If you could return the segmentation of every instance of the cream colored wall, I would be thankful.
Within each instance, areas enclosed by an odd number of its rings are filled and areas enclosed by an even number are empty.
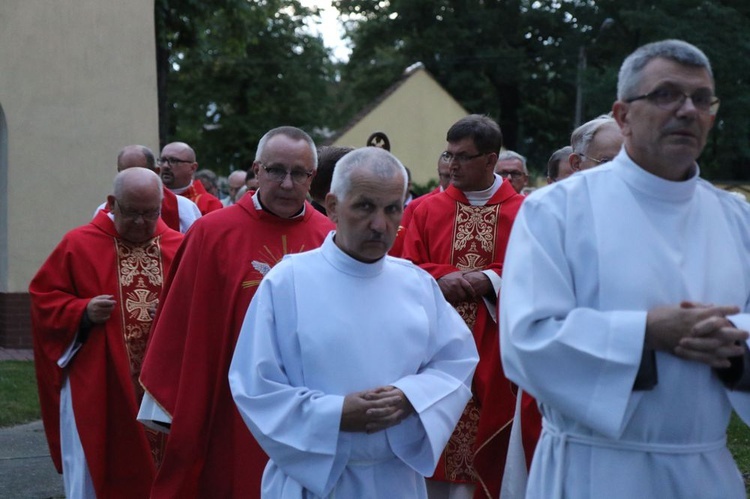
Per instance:
[[[0,194],[7,197],[7,233],[0,235],[7,237],[7,254],[0,254],[7,262],[7,278],[0,281],[0,291],[24,292],[36,271],[66,231],[89,221],[93,212],[109,192],[115,171],[116,154],[122,146],[137,142],[158,149],[158,122],[153,13],[153,0],[26,0],[0,2],[0,103],[7,125],[7,171],[0,174],[7,174],[7,191]]]
[[[413,182],[424,183],[431,179],[437,179],[437,162],[439,154],[446,148],[445,136],[451,125],[468,114],[425,70],[419,69],[392,94],[347,132],[335,141],[333,145],[359,147],[365,146],[369,136],[376,131],[382,131],[389,137],[392,153],[402,161],[411,171]]]

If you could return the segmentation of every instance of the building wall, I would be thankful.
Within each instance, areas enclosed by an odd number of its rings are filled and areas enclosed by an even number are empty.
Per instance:
[[[110,191],[117,153],[122,146],[137,143],[158,148],[158,122],[153,11],[153,0],[26,0],[0,3],[0,142],[0,293],[25,293],[31,278],[66,231],[89,221],[94,210]],[[0,318],[0,325],[8,323]]]
[[[420,68],[379,105],[334,142],[334,145],[343,146],[362,147],[373,132],[382,131],[389,137],[392,153],[402,161],[411,171],[413,181],[422,184],[431,179],[437,179],[437,164],[439,155],[446,148],[445,136],[451,125],[469,113],[424,70]]]

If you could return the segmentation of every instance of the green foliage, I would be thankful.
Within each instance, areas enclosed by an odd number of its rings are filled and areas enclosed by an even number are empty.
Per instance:
[[[247,168],[252,162],[258,140],[268,129],[282,125],[299,126],[318,138],[326,122],[326,105],[333,68],[329,55],[320,38],[309,34],[304,22],[316,13],[302,7],[298,1],[267,0],[262,2],[249,2],[245,0],[226,0],[204,3],[185,0],[164,0],[157,3],[157,26],[162,30],[157,38],[167,53],[166,96],[167,105],[160,118],[169,124],[162,132],[161,143],[178,140],[190,143],[197,152],[199,165],[224,174],[236,168]]]
[[[0,366],[0,427],[11,426],[39,419],[41,417],[33,362],[27,361],[1,361]]]
[[[617,71],[624,58],[641,44],[667,38],[683,38],[704,50],[712,61],[718,94],[723,100],[717,123],[701,159],[702,173],[710,179],[746,180],[745,164],[750,158],[750,115],[747,111],[750,97],[746,91],[750,67],[736,60],[750,48],[750,6],[738,2],[715,0],[666,0],[662,2],[601,0],[595,2],[578,0],[340,0],[333,3],[346,15],[357,15],[360,19],[349,22],[348,31],[355,45],[349,64],[341,70],[341,90],[351,115],[388,87],[408,65],[421,60],[438,81],[470,112],[485,114],[499,120],[507,147],[528,156],[531,169],[541,174],[552,151],[568,143],[574,124],[576,93],[582,47],[586,65],[580,73],[583,98],[582,116],[584,122],[610,110],[616,96]]]
[[[303,25],[317,13],[301,7],[298,1],[196,0],[155,0],[159,80],[161,141],[184,140],[196,146],[201,166],[223,172],[250,164],[259,137],[269,128],[283,124],[299,125],[319,140],[329,131],[344,126],[351,118],[398,79],[406,68],[419,60],[469,112],[486,114],[500,122],[506,146],[527,156],[532,170],[542,175],[550,153],[568,142],[575,120],[576,90],[581,82],[583,122],[609,111],[616,96],[617,71],[625,56],[644,43],[667,38],[682,38],[702,48],[712,60],[721,107],[716,125],[701,159],[702,175],[715,180],[743,180],[750,153],[750,96],[745,89],[750,79],[750,67],[736,60],[750,49],[750,4],[727,0],[665,0],[661,2],[603,0],[333,0],[342,13],[353,48],[349,63],[332,63],[321,39],[308,35]]]

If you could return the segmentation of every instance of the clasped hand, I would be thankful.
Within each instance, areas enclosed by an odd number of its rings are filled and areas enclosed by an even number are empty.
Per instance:
[[[648,312],[646,330],[646,346],[658,350],[668,351],[682,358],[707,364],[715,368],[727,368],[731,365],[729,358],[743,355],[746,347],[744,342],[748,339],[749,333],[738,328],[725,317],[739,312],[739,308],[734,306],[721,306],[707,305],[690,302],[682,302],[679,307],[665,307],[654,309]]]
[[[454,305],[461,302],[476,300],[493,291],[492,284],[488,276],[478,269],[471,271],[456,271],[445,275],[437,281],[446,301]]]
[[[340,427],[342,431],[374,433],[398,424],[409,415],[414,412],[414,408],[401,390],[392,386],[387,386],[350,394],[345,397],[343,407]]]

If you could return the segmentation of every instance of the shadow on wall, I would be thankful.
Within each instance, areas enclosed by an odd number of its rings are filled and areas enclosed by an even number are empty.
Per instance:
[[[0,292],[8,292],[8,130],[5,115],[3,110],[2,103],[0,103]]]

